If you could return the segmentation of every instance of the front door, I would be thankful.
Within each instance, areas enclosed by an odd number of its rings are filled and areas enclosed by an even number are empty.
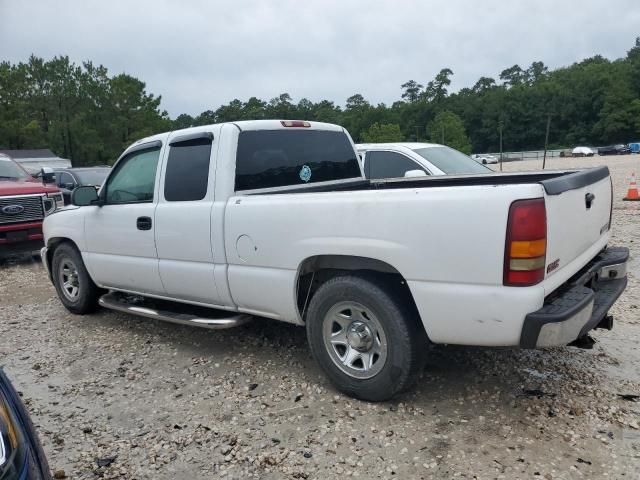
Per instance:
[[[142,145],[129,152],[117,163],[100,193],[104,205],[89,207],[93,210],[85,216],[85,234],[87,241],[86,262],[95,281],[101,286],[138,292],[161,295],[166,294],[159,277],[158,260],[154,236],[155,221],[154,216],[157,200],[155,193],[161,146],[155,142],[147,145]]]

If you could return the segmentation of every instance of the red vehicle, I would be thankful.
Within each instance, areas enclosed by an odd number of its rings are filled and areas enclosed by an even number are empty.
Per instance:
[[[40,249],[43,243],[42,224],[43,218],[63,206],[63,198],[58,188],[46,184],[54,182],[54,175],[52,169],[42,169],[40,180],[32,177],[22,167],[7,156],[0,155],[0,257],[16,253],[24,253]]]

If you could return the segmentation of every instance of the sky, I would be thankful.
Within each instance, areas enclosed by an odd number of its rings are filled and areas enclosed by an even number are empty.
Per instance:
[[[252,96],[267,100],[287,91],[295,101],[305,97],[315,102],[327,98],[342,106],[350,95],[361,93],[370,103],[392,103],[401,97],[401,84],[412,79],[424,85],[446,66],[454,72],[451,90],[472,86],[481,75],[497,78],[502,70],[517,63],[523,68],[540,59],[552,69],[598,54],[611,59],[623,57],[640,34],[640,8],[637,0],[504,0],[462,1],[292,0],[180,1],[158,0],[0,0],[0,61],[25,62],[31,54],[47,59],[57,55],[68,55],[75,62],[89,60],[107,67],[112,75],[124,72],[146,82],[147,92],[162,96],[162,107],[174,118],[181,113],[197,114],[237,99],[246,100]]]

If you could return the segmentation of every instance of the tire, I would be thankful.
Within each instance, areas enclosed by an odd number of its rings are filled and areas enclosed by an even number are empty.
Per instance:
[[[102,292],[91,279],[87,271],[79,251],[69,243],[63,243],[54,250],[51,268],[53,282],[60,300],[66,309],[73,313],[82,315],[95,311],[98,305],[98,298]]]
[[[488,161],[484,160],[482,161],[483,165],[486,165],[488,163],[486,162]]]
[[[320,286],[310,301],[306,318],[307,337],[312,354],[322,369],[338,390],[350,396],[363,400],[376,402],[390,399],[396,394],[411,388],[424,366],[429,343],[412,300],[391,282],[386,282],[374,277],[364,277],[353,275],[342,275],[329,280]]]

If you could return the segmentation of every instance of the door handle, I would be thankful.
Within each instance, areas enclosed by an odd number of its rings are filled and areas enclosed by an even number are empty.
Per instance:
[[[146,216],[141,216],[143,217],[138,217],[136,223],[137,229],[142,230],[150,230],[152,227],[152,222],[151,218]]]

